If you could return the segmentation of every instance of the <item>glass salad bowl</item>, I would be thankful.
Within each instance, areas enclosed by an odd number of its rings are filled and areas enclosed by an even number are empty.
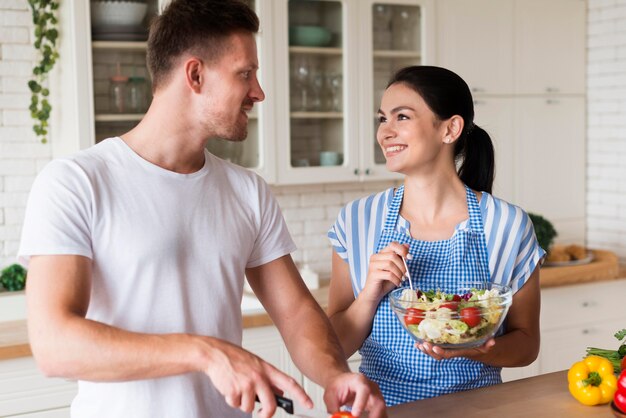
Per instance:
[[[509,287],[491,283],[476,283],[455,294],[431,290],[427,291],[413,290],[406,288],[395,289],[389,295],[390,304],[393,311],[404,328],[417,342],[428,342],[443,348],[468,348],[480,346],[495,334],[504,321],[512,300],[512,292]]]

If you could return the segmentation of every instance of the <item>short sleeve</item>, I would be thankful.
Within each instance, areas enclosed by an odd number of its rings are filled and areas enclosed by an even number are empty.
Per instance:
[[[527,281],[535,270],[543,261],[546,252],[540,246],[537,239],[531,219],[526,212],[523,212],[523,221],[520,230],[521,237],[520,241],[519,250],[515,259],[511,283],[510,284],[514,293],[522,287]]]
[[[92,195],[89,179],[82,169],[76,164],[70,160],[56,160],[49,163],[37,177],[31,189],[27,204],[18,254],[18,261],[27,266],[31,255],[51,255],[60,254],[92,257],[91,233]]]
[[[346,212],[345,206],[340,212],[335,222],[328,231],[327,236],[329,239],[334,251],[345,261],[348,261],[348,255],[346,235],[346,226],[345,222]]]
[[[257,194],[258,198],[255,204],[259,218],[258,223],[259,227],[252,252],[245,268],[251,268],[260,266],[292,252],[296,250],[297,248],[291,237],[279,206],[266,183],[261,179],[257,177]]]

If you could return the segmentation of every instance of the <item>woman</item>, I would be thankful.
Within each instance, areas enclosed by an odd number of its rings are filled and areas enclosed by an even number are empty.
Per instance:
[[[328,314],[348,357],[358,350],[362,354],[361,372],[379,384],[388,405],[499,383],[501,367],[527,366],[536,358],[539,348],[539,264],[545,253],[538,245],[530,219],[524,211],[491,195],[494,172],[493,145],[488,134],[473,123],[474,113],[472,96],[466,83],[455,73],[439,67],[414,66],[402,69],[393,77],[383,96],[379,114],[378,142],[384,153],[388,170],[404,174],[403,185],[352,202],[343,208],[328,234],[334,248]],[[387,293],[399,286],[406,286],[404,257],[414,286],[423,289],[461,289],[464,283],[486,281],[509,285],[514,292],[513,301],[506,319],[505,332],[475,349],[443,349],[427,343],[415,344],[390,309]]]

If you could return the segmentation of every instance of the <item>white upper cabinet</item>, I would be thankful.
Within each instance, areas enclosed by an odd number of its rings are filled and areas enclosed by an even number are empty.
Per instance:
[[[507,201],[516,202],[515,189],[515,167],[517,163],[515,156],[513,132],[511,128],[514,122],[514,99],[510,97],[481,97],[474,100],[475,117],[474,122],[489,134],[493,142],[495,154],[495,179],[492,194]]]
[[[473,94],[585,94],[585,30],[586,4],[584,0],[437,0],[437,63],[458,73],[468,82]]]
[[[586,42],[586,2],[582,0],[515,0],[515,7],[515,80],[516,91],[521,94],[543,94],[547,93],[568,94],[585,94],[585,67],[586,59],[584,46]]]
[[[433,39],[428,30],[434,18],[432,0],[276,0],[274,4],[274,37],[275,111],[277,134],[277,184],[295,184],[397,178],[397,174],[388,172],[384,167],[385,161],[375,140],[375,116],[386,83],[397,69],[407,65],[417,65],[427,62],[426,55],[431,52]]]
[[[585,210],[585,105],[585,98],[576,96],[555,98],[537,97],[518,98],[516,104],[524,111],[516,111],[516,122],[517,140],[515,146],[515,153],[518,164],[515,168],[516,177],[524,180],[516,182],[517,203],[527,210],[541,214],[556,223],[578,221],[584,222]],[[556,225],[560,235],[565,230]],[[578,243],[582,237],[577,235]]]
[[[437,44],[438,53],[437,60],[440,65],[461,75],[471,88],[473,94],[509,94],[513,92],[513,0],[437,0]]]

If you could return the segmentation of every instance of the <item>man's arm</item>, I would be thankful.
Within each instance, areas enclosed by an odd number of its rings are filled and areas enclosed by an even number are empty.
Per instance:
[[[351,373],[344,353],[327,317],[304,284],[290,255],[286,255],[269,263],[245,270],[250,285],[276,325],[282,336],[292,358],[300,370],[308,377],[326,389],[325,400],[330,411],[339,410],[340,405],[353,404],[352,413],[358,416],[362,410],[369,410],[371,418],[386,416],[384,410],[384,402],[377,387],[359,374]]]
[[[231,406],[250,412],[254,409],[255,396],[259,396],[263,409],[261,416],[271,416],[276,408],[272,387],[292,393],[302,404],[311,405],[310,400],[301,387],[291,378],[254,355],[225,341],[210,337],[186,334],[146,334],[130,332],[85,318],[91,291],[91,260],[81,256],[65,255],[61,256],[32,256],[29,265],[27,293],[29,338],[34,357],[45,375],[93,381],[120,381],[155,378],[197,371],[205,372]]]

